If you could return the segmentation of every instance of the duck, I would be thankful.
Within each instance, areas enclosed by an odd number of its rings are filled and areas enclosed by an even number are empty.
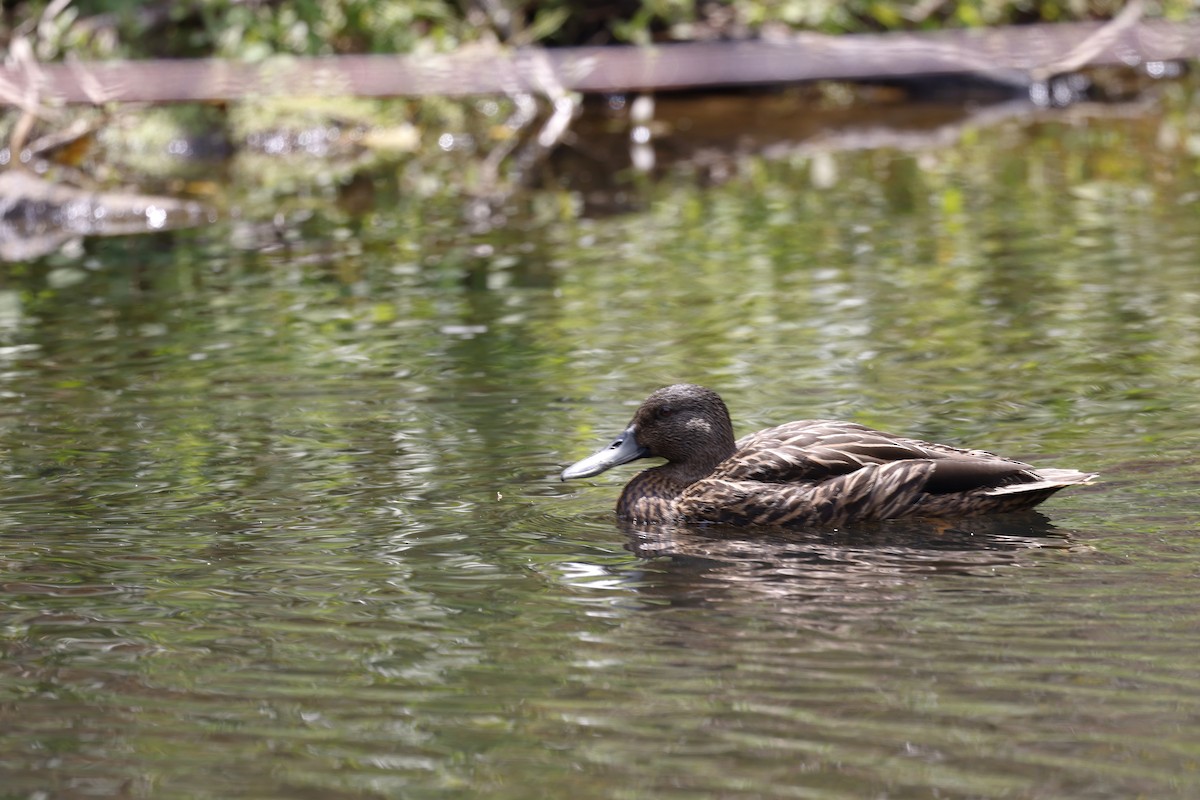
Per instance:
[[[695,384],[681,383],[657,389],[640,405],[628,426],[607,446],[561,471],[562,481],[594,477],[614,467],[644,458],[664,458],[666,463],[641,471],[624,487],[615,509],[622,521],[651,524],[704,523],[772,527],[838,527],[854,523],[909,518],[951,518],[1029,510],[1065,487],[1090,484],[1098,475],[1073,469],[1042,468],[984,451],[922,441],[876,430],[856,422],[822,419],[792,421],[735,439],[729,411],[717,392]]]

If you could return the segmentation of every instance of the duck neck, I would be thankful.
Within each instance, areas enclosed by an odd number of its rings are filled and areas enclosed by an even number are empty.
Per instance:
[[[704,449],[696,453],[685,462],[667,466],[678,466],[679,476],[690,484],[708,476],[723,462],[733,456],[737,449],[731,426],[726,418],[723,425],[719,427],[715,435]]]
[[[731,441],[728,448],[715,449],[701,454],[682,462],[669,462],[652,470],[661,474],[664,479],[679,485],[681,491],[688,486],[711,475],[719,464],[733,454],[734,449]]]
[[[705,445],[700,449],[681,448],[685,453],[685,457],[645,470],[634,477],[626,486],[617,504],[617,512],[620,517],[645,521],[666,521],[675,518],[674,502],[691,485],[711,475],[717,466],[735,453],[736,445],[727,422],[725,429],[714,432],[706,430],[707,438],[699,438]]]

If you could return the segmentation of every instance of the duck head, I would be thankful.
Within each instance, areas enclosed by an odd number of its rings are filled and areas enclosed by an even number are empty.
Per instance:
[[[721,461],[733,454],[735,448],[731,421],[725,404],[714,391],[692,384],[677,384],[657,390],[644,401],[625,430],[605,448],[565,469],[562,473],[562,480],[592,477],[616,466],[646,457],[661,457],[681,469],[696,473],[694,480],[707,474]]]

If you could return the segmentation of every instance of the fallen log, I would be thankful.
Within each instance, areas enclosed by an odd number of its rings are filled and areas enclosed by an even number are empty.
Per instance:
[[[866,80],[968,74],[1011,83],[1029,83],[1083,43],[1098,41],[1083,63],[1071,65],[1135,65],[1200,58],[1200,21],[1172,22],[1151,20],[1125,26],[1098,42],[1104,23],[1066,23],[977,29],[831,36],[803,32],[782,39],[684,43],[637,47],[586,47],[506,50],[477,46],[446,54],[313,57],[280,56],[258,63],[203,59],[47,63],[17,62],[0,66],[0,102],[27,108],[32,104],[136,102],[162,103],[235,100],[271,96],[327,96],[400,97],[573,92],[604,93],[766,85],[819,80]]]
[[[85,236],[111,236],[151,232],[210,223],[215,220],[215,212],[200,203],[167,197],[119,191],[89,190],[51,182],[21,170],[0,171],[0,262],[26,260],[54,252],[70,239]]]

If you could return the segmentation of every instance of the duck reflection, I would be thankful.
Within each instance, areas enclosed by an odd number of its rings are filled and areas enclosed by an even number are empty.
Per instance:
[[[832,530],[778,530],[749,532],[746,528],[717,526],[648,526],[629,523],[622,525],[627,548],[640,557],[655,560],[641,572],[639,583],[645,591],[674,601],[706,601],[729,596],[730,590],[798,599],[820,597],[844,601],[856,595],[871,595],[872,602],[880,602],[879,591],[907,586],[923,576],[942,575],[994,576],[998,569],[1022,566],[1034,551],[1069,549],[1069,538],[1040,513],[1032,512],[955,520],[892,520]]]

